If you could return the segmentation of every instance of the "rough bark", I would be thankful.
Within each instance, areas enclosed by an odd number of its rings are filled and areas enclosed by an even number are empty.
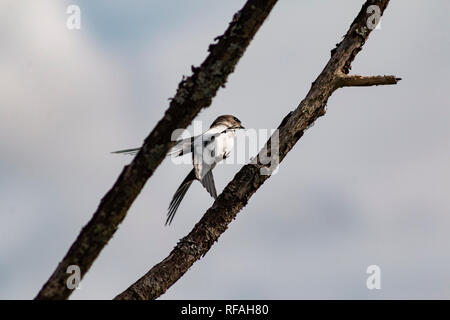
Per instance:
[[[80,267],[82,277],[86,273],[103,248],[112,237],[131,205],[155,170],[162,161],[172,144],[171,138],[172,132],[176,129],[187,127],[199,112],[210,105],[219,88],[225,86],[228,75],[233,72],[236,65],[256,33],[273,8],[277,0],[248,0],[242,9],[235,14],[225,33],[217,38],[218,42],[210,45],[208,50],[209,54],[199,68],[192,67],[193,74],[189,77],[182,80],[163,117],[145,140],[141,150],[129,165],[125,167],[114,185],[103,198],[89,223],[83,228],[80,234],[54,272],[38,294],[36,299],[66,299],[72,292],[66,285],[67,274],[66,270],[69,265],[76,265]]]
[[[352,75],[350,76],[346,75],[342,75],[339,80],[339,87],[366,86],[376,86],[381,85],[398,84],[396,83],[402,79],[391,75],[389,76],[383,75],[385,76],[373,76],[367,77],[356,75]]]
[[[239,171],[210,208],[187,236],[181,239],[169,255],[161,262],[156,265],[146,274],[116,298],[120,300],[127,299],[154,299],[160,296],[172,285],[199,259],[206,254],[242,208],[246,205],[250,198],[257,190],[271,175],[261,175],[261,172],[270,173],[271,169],[258,161],[245,166]],[[361,50],[371,31],[366,26],[368,17],[367,10],[370,5],[378,5],[383,14],[390,0],[368,0],[363,6],[344,38],[332,52],[331,59],[313,84],[307,95],[295,110],[291,112],[284,118],[279,127],[279,161],[283,160],[286,155],[302,136],[305,130],[313,124],[316,119],[325,114],[325,107],[330,96],[338,88],[351,85],[369,85],[396,84],[399,79],[393,76],[373,77],[347,76],[351,67],[351,63],[357,54]],[[258,156],[258,160],[268,157],[273,157],[274,162],[277,155],[270,152],[273,138],[271,138]]]

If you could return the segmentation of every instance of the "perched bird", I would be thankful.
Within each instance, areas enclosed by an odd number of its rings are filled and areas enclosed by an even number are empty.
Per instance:
[[[183,181],[176,191],[170,203],[167,216],[166,225],[170,225],[181,202],[190,186],[194,180],[199,180],[212,197],[216,200],[217,194],[212,171],[217,164],[228,157],[234,145],[234,137],[237,130],[244,129],[239,119],[231,115],[222,115],[215,120],[207,131],[200,135],[178,141],[173,148],[169,151],[168,155],[179,156],[192,153],[193,168]],[[131,149],[116,151],[112,153],[129,154],[136,154],[140,148]]]

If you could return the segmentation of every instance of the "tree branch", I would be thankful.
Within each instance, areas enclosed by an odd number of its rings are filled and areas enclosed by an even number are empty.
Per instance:
[[[339,79],[338,83],[339,87],[367,86],[390,85],[396,84],[402,79],[396,77],[392,75],[376,76],[371,76],[349,75],[343,75]]]
[[[111,238],[124,218],[131,205],[155,170],[159,165],[172,145],[171,137],[173,130],[187,127],[199,112],[210,105],[219,88],[225,85],[228,75],[233,72],[236,65],[256,33],[273,8],[277,0],[248,0],[242,9],[235,14],[225,33],[217,38],[218,42],[209,46],[209,54],[199,68],[192,67],[193,74],[179,84],[177,91],[163,117],[145,140],[141,150],[129,165],[125,167],[112,188],[102,199],[98,208],[89,222],[82,230],[80,234],[54,272],[38,294],[36,299],[66,299],[73,291],[67,288],[66,280],[69,275],[66,272],[68,265],[76,265],[80,267],[82,277],[84,276],[103,248]]]
[[[343,40],[332,52],[331,59],[313,84],[307,95],[297,108],[286,116],[279,127],[279,142],[273,135],[259,154],[255,163],[247,164],[239,171],[210,208],[187,236],[181,239],[176,246],[164,260],[156,265],[146,274],[115,298],[120,300],[131,299],[155,299],[161,295],[172,285],[199,259],[206,254],[211,247],[218,239],[238,213],[247,203],[250,198],[270,175],[274,168],[263,164],[261,160],[269,157],[276,163],[282,160],[302,136],[305,130],[313,124],[316,119],[325,114],[325,107],[329,97],[338,88],[341,74],[347,74],[356,55],[362,48],[371,31],[366,26],[368,17],[367,10],[370,5],[378,5],[382,14],[384,12],[390,0],[367,0]],[[278,147],[275,152],[271,151],[272,144]]]

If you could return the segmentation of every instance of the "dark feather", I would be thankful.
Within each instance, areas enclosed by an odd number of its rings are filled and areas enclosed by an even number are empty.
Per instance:
[[[194,170],[191,170],[191,171],[186,177],[181,184],[175,193],[170,203],[168,210],[167,219],[165,224],[169,226],[174,217],[179,205],[184,197],[187,191],[191,185],[194,180],[196,179]]]
[[[202,180],[202,184],[214,199],[217,199],[217,194],[214,181],[213,175],[211,170],[204,176]]]
[[[110,153],[117,154],[122,154],[131,155],[135,155],[139,152],[140,148],[134,148],[130,149],[122,150],[112,152]]]

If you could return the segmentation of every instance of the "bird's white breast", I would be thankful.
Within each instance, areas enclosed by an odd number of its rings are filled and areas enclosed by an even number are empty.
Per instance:
[[[235,133],[234,130],[229,130],[222,134],[217,137],[215,141],[216,145],[215,144],[216,156],[217,158],[221,157],[223,160],[223,157],[228,155],[232,150],[234,146],[234,137]]]

